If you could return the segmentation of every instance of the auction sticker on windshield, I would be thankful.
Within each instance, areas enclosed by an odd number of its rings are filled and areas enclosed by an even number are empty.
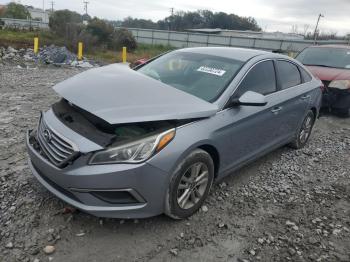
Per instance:
[[[205,66],[201,66],[201,67],[197,69],[197,71],[206,73],[215,75],[219,76],[223,76],[226,72],[225,70],[213,68]]]

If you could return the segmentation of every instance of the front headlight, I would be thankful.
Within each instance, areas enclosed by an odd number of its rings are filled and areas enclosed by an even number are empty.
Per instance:
[[[343,90],[350,89],[350,80],[336,80],[332,81],[329,85],[330,88],[335,88]]]
[[[95,153],[90,160],[89,164],[103,164],[126,163],[136,163],[141,162],[146,160],[156,153],[163,149],[175,136],[175,129],[171,129],[163,133],[122,145],[101,151]]]

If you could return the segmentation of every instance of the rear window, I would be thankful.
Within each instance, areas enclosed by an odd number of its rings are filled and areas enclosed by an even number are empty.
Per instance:
[[[304,69],[301,67],[299,67],[300,72],[303,79],[304,84],[305,83],[308,82],[312,80],[312,78],[308,72]]]
[[[242,61],[204,54],[185,52],[171,52],[160,57],[136,70],[141,73],[160,81],[173,87],[198,97],[204,100],[211,102],[217,99],[226,88],[241,68],[244,62]]]
[[[301,84],[301,77],[297,66],[289,62],[285,61],[277,61],[277,66],[279,79],[281,87],[281,89],[285,89]]]

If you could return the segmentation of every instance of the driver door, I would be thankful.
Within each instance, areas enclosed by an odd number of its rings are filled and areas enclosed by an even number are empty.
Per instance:
[[[253,91],[265,95],[268,103],[264,106],[246,106],[242,105],[233,107],[223,112],[227,124],[221,129],[225,134],[226,140],[222,146],[226,151],[224,154],[223,165],[228,169],[234,168],[254,158],[267,151],[277,144],[278,144],[279,138],[275,136],[275,131],[279,124],[275,122],[276,117],[279,113],[274,102],[270,99],[269,95],[277,91],[276,76],[273,60],[266,60],[258,63],[250,70],[232,96],[238,98],[247,91]]]

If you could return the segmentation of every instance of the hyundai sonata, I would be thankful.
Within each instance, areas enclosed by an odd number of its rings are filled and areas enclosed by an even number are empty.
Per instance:
[[[321,81],[314,78],[302,64],[286,56],[255,50],[219,47],[177,49],[131,69],[125,65],[115,64],[86,71],[56,85],[54,89],[62,98],[40,117],[38,127],[27,133],[27,146],[30,158],[29,165],[35,177],[50,191],[64,201],[90,214],[105,217],[134,218],[154,216],[163,213],[178,219],[188,217],[197,211],[206,199],[214,182],[229,174],[234,170],[279,147],[288,144],[295,148],[301,148],[307,143],[314,123],[318,115],[321,101]]]

